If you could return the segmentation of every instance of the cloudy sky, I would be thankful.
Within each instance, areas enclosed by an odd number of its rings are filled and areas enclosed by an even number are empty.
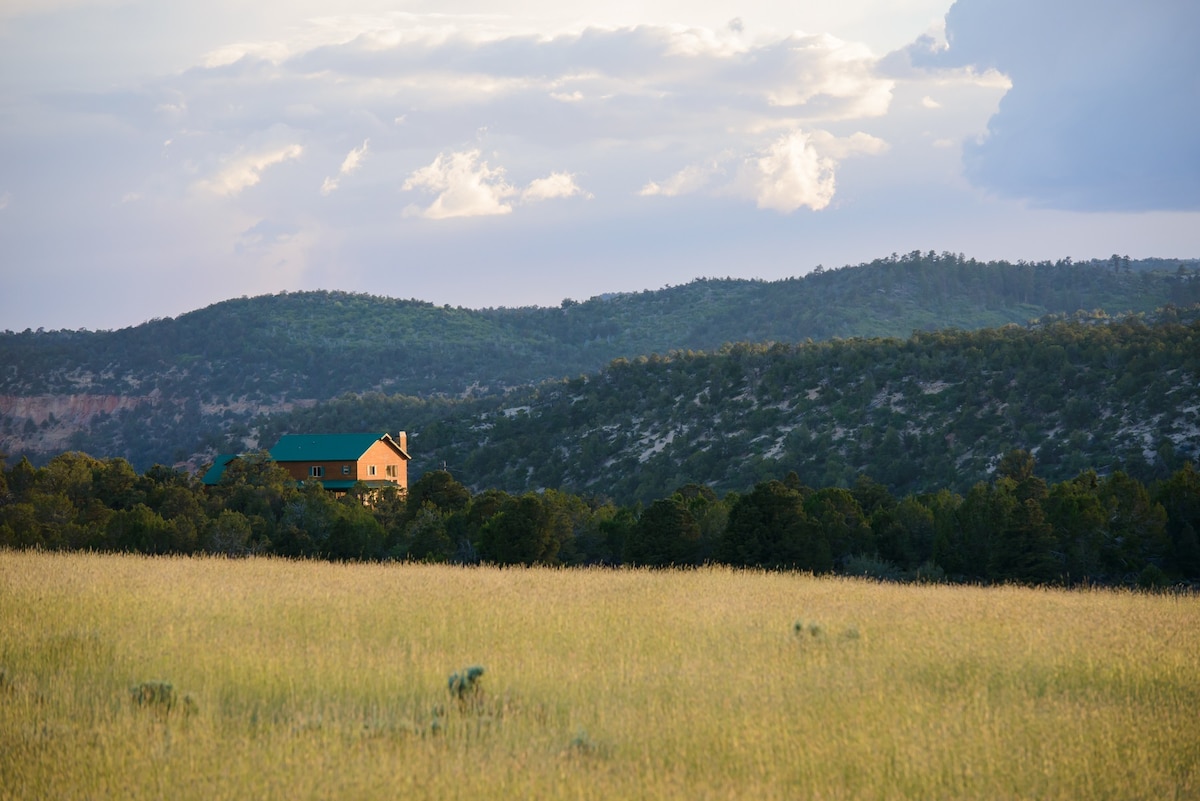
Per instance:
[[[918,249],[959,252],[980,258],[1200,257],[1200,4],[1188,0],[842,0],[838,3],[693,0],[390,0],[0,0],[0,328],[118,328],[195,309],[226,298],[301,289],[339,289],[468,306],[557,305],[562,299],[662,287],[702,276],[778,278]]]

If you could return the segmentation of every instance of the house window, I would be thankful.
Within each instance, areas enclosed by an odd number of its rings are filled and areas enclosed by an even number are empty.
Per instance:
[[[349,465],[343,465],[341,469],[342,475],[346,476],[350,474],[351,470]]]
[[[398,474],[398,469],[396,465],[386,465],[386,476],[389,478],[396,478]]]
[[[377,471],[376,465],[369,465],[368,468],[368,476],[375,476]]]
[[[310,477],[317,478],[323,477],[324,473],[324,466],[310,466]]]

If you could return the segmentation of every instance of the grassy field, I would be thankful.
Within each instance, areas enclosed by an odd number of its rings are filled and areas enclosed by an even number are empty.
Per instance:
[[[373,798],[1134,799],[1200,798],[1200,599],[1112,592],[882,585],[859,581],[719,569],[680,572],[529,570],[0,552],[0,799],[369,799]],[[486,668],[477,693],[451,698],[447,676],[476,663]],[[130,689],[152,681],[172,684],[173,706],[151,691],[138,704]]]

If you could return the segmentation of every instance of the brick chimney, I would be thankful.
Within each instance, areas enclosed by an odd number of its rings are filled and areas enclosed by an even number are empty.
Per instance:
[[[395,439],[395,440],[400,449],[407,453],[407,434],[403,431],[399,431]]]

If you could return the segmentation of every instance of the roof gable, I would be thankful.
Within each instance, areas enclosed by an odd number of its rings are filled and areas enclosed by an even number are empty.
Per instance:
[[[202,483],[209,485],[214,485],[220,482],[229,463],[238,458],[239,454],[218,454],[215,458],[212,465],[205,473],[201,479]]]
[[[277,462],[318,461],[356,461],[377,442],[383,441],[391,445],[402,458],[409,459],[408,454],[403,451],[388,434],[370,433],[359,433],[355,434],[316,434],[306,435],[292,434],[282,436],[270,453],[271,458]]]

